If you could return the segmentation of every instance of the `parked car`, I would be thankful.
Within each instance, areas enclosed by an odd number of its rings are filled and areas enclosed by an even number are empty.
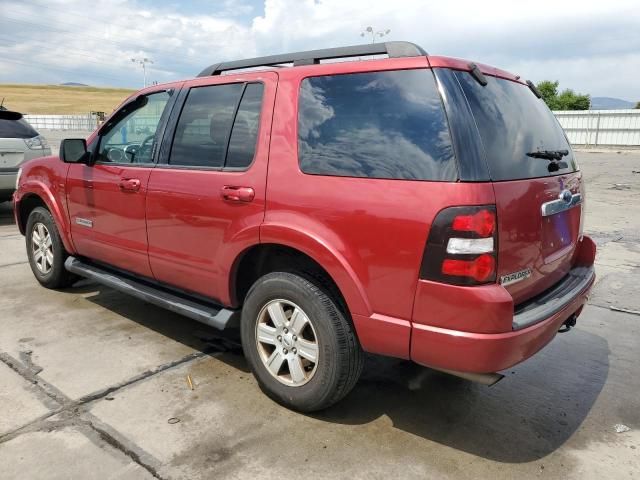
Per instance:
[[[149,87],[129,97],[89,139],[64,139],[59,155],[25,163],[15,198],[15,218],[25,240],[32,271],[39,282],[47,288],[68,287],[81,275],[220,329],[239,326],[244,352],[262,390],[281,404],[303,412],[322,409],[342,399],[355,385],[363,366],[363,351],[411,360],[426,366],[490,384],[501,378],[498,372],[531,357],[561,331],[570,330],[581,312],[594,279],[595,243],[583,233],[584,181],[564,132],[532,84],[494,67],[427,54],[419,47],[406,41],[286,54],[212,65],[194,79]]]
[[[45,138],[41,135],[23,118],[22,114],[8,110],[0,107],[0,202],[10,200],[16,188],[16,180],[19,168],[24,161],[35,158],[51,155],[51,151]]]

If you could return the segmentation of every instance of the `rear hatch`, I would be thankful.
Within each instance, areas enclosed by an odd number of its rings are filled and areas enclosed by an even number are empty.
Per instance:
[[[38,136],[38,132],[33,129],[18,113],[4,110],[0,110],[0,172],[16,171],[24,159],[25,152],[28,148],[26,141]]]
[[[495,191],[498,225],[498,278],[512,296],[516,305],[548,289],[566,275],[570,269],[582,227],[583,197],[582,177],[576,164],[572,150],[561,127],[542,99],[538,98],[527,85],[514,81],[486,75],[487,84],[483,85],[468,72],[458,71],[455,74],[474,117],[483,147],[486,166]]]

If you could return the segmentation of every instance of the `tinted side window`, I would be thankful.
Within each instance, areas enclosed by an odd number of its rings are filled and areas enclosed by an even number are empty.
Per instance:
[[[225,167],[238,168],[244,168],[249,166],[253,159],[255,151],[263,94],[263,85],[259,83],[247,85],[238,109],[230,139],[226,163]]]
[[[243,84],[227,84],[191,88],[179,118],[170,154],[169,161],[171,165],[211,167],[223,167],[228,137],[233,119],[234,112],[243,88]]]
[[[31,127],[24,119],[16,120],[0,119],[0,138],[32,138],[38,135],[38,132]]]
[[[457,177],[456,166],[447,121],[431,70],[422,69],[314,77],[306,79],[301,84],[298,121],[300,167],[305,173],[326,175],[396,179],[454,181]]]

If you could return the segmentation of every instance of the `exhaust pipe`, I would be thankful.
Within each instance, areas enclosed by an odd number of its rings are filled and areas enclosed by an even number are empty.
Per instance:
[[[558,333],[564,333],[569,331],[576,325],[577,321],[577,315],[573,314],[563,323],[561,327],[558,331]]]
[[[485,373],[463,372],[438,368],[434,368],[434,370],[440,371],[445,373],[488,386],[492,386],[502,379],[504,375],[497,373]]]

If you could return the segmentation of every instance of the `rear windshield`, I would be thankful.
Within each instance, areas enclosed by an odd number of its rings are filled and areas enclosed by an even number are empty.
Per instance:
[[[306,173],[320,175],[411,180],[428,180],[451,181],[457,178],[456,164],[443,106],[431,70],[422,69],[349,74],[313,77],[303,80],[300,91],[298,132],[299,140],[299,158],[301,170]]]
[[[38,135],[38,132],[31,127],[24,119],[16,120],[12,120],[0,119],[0,138],[32,138]]]
[[[481,137],[487,160],[491,178],[496,181],[542,177],[572,172],[577,169],[571,149],[559,124],[542,99],[538,99],[527,86],[512,81],[486,76],[488,83],[484,88],[468,72],[456,71],[456,75],[470,105]],[[568,155],[564,156],[561,162],[554,162],[561,168],[549,167],[550,161],[543,158],[534,158],[526,154],[542,150],[569,150]]]

